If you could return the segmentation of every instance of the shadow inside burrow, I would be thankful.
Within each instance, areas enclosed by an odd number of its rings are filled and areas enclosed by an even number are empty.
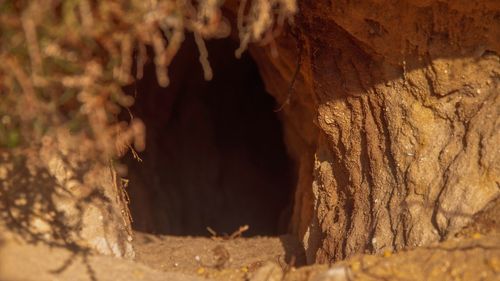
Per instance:
[[[124,89],[137,100],[129,112],[144,121],[146,128],[146,150],[137,154],[143,160],[139,162],[129,154],[126,160],[130,182],[127,189],[129,195],[134,230],[156,234],[208,236],[207,226],[219,234],[230,234],[243,225],[249,225],[249,230],[243,233],[244,237],[260,235],[273,236],[286,233],[291,214],[295,177],[295,165],[289,157],[284,142],[283,129],[279,113],[273,111],[279,106],[272,96],[267,93],[255,63],[247,53],[239,61],[233,54],[238,45],[231,39],[207,41],[209,60],[214,76],[212,81],[205,81],[199,61],[197,48],[192,37],[188,36],[169,67],[170,85],[163,89],[156,81],[155,69],[151,55],[144,69],[144,78]],[[128,114],[124,114],[124,120],[130,118]]]
[[[282,269],[286,271],[293,267],[298,267],[305,266],[307,263],[305,251],[303,246],[300,240],[294,235],[283,235],[278,237],[285,252],[283,259],[284,264],[279,263]]]

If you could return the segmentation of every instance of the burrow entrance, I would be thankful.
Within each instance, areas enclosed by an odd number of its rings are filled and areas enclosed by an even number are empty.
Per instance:
[[[140,163],[130,157],[126,160],[129,170],[128,175],[130,182],[128,189],[134,229],[155,234],[190,235],[208,235],[207,226],[219,233],[231,233],[243,225],[250,225],[245,236],[262,235],[276,235],[286,233],[292,206],[294,179],[293,164],[287,154],[283,139],[281,122],[274,110],[277,106],[275,100],[266,92],[255,63],[248,55],[238,60],[232,55],[237,46],[231,39],[207,42],[210,63],[213,69],[214,77],[211,82],[204,81],[202,69],[198,61],[198,51],[192,39],[188,38],[185,42],[169,68],[170,86],[162,89],[157,83],[153,63],[146,64],[143,79],[128,89],[137,99],[131,111],[133,115],[142,119],[147,127],[147,149],[139,155],[144,160]]]

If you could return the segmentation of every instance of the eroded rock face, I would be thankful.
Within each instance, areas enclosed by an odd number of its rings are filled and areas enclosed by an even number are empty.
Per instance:
[[[295,36],[287,35],[277,39],[278,57],[272,57],[270,49],[253,49],[252,53],[258,62],[268,90],[281,101],[285,101],[298,60],[301,66],[289,104],[283,110],[286,140],[292,155],[299,163],[299,178],[291,230],[302,236],[309,262],[334,261],[365,252],[373,253],[423,245],[451,237],[471,220],[472,216],[499,195],[499,161],[497,144],[500,139],[499,107],[500,44],[497,24],[500,6],[494,1],[444,3],[439,1],[373,1],[360,3],[347,1],[305,1],[300,3],[300,14],[296,19]]]
[[[57,248],[67,248],[83,254],[93,251],[103,254],[133,259],[132,237],[126,199],[119,178],[111,165],[97,159],[90,159],[82,148],[87,140],[76,135],[71,135],[67,130],[59,129],[43,137],[42,144],[33,143],[29,148],[4,151],[0,153],[0,228],[3,234],[21,238],[30,243],[47,245]]]

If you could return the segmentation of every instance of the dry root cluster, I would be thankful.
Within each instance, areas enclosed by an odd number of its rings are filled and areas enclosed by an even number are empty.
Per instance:
[[[117,117],[120,112],[133,104],[134,98],[123,93],[122,87],[143,76],[143,68],[150,57],[155,59],[157,82],[164,87],[169,84],[168,67],[181,46],[187,32],[193,33],[199,52],[199,58],[207,80],[213,76],[204,40],[229,36],[231,27],[221,10],[224,1],[218,0],[122,0],[108,1],[70,0],[58,1],[54,0],[10,1],[0,1],[0,66],[0,147],[30,148],[36,151],[46,143],[66,142],[56,139],[69,137],[60,130],[71,132],[71,138],[80,140],[72,153],[91,159],[99,159],[107,161],[123,154],[133,147],[137,150],[145,149],[145,128],[141,121],[130,116],[129,122],[120,122]],[[237,24],[242,45],[236,52],[237,57],[246,49],[249,43],[270,40],[287,19],[291,19],[297,8],[294,0],[241,0]]]

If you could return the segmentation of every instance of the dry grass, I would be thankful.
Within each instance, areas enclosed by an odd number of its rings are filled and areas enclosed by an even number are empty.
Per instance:
[[[186,32],[193,32],[200,54],[200,59],[207,81],[213,76],[204,40],[229,36],[231,26],[221,11],[222,0],[191,1],[187,0],[147,0],[126,0],[104,1],[78,0],[35,0],[31,1],[0,1],[0,61],[4,62],[0,66],[0,147],[34,147],[42,145],[43,136],[62,137],[58,130],[64,128],[80,139],[79,154],[85,153],[90,159],[97,158],[108,160],[122,155],[132,147],[139,151],[145,148],[144,134],[145,128],[141,121],[131,116],[129,122],[119,122],[117,116],[123,109],[131,106],[135,99],[124,94],[121,87],[143,77],[143,67],[148,57],[148,49],[154,53],[157,80],[161,86],[169,86],[168,67],[181,46]],[[251,42],[262,41],[281,27],[287,19],[291,19],[297,8],[294,0],[242,0],[237,23],[242,44],[235,54],[240,55]]]

